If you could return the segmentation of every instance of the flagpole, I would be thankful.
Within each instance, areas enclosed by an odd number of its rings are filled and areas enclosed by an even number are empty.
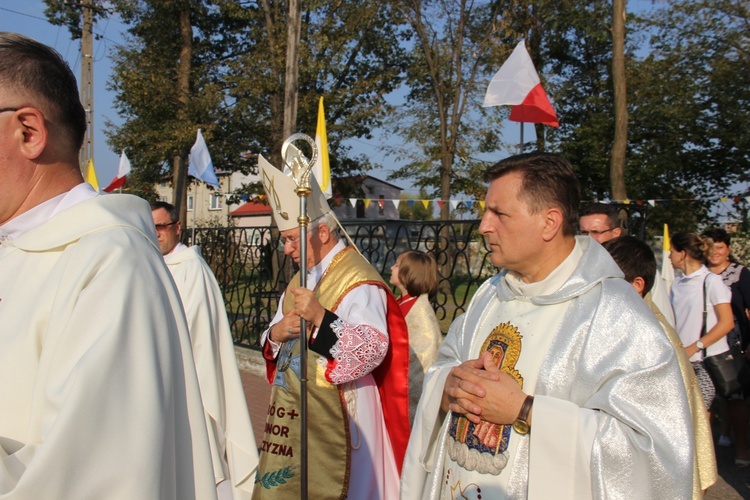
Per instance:
[[[523,153],[524,151],[524,122],[519,122],[520,128],[520,138],[519,149],[519,153]]]
[[[298,220],[300,231],[299,245],[300,249],[300,287],[306,288],[307,262],[307,231],[310,220],[307,208],[307,199],[312,191],[310,175],[318,155],[318,151],[315,141],[305,134],[297,133],[285,140],[282,146],[282,157],[292,172],[292,176],[297,186],[295,193],[299,196],[300,208],[300,213]],[[300,499],[307,500],[308,494],[308,439],[307,430],[308,414],[307,401],[308,389],[307,385],[308,379],[307,359],[308,351],[307,321],[300,316],[300,422],[300,459],[301,469],[300,478],[301,482],[300,491]],[[286,154],[288,146],[297,140],[304,140],[309,144],[312,150],[312,156],[309,160],[305,158],[301,151],[289,161]]]

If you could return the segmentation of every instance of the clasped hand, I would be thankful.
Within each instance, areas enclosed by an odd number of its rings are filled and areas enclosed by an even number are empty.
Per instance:
[[[491,353],[484,352],[479,358],[467,361],[451,369],[444,386],[443,399],[441,407],[445,410],[450,409],[453,413],[463,414],[467,419],[476,424],[483,420],[497,424],[511,424],[517,418],[526,396],[517,383],[510,375],[500,370],[495,364]]]
[[[317,299],[312,291],[302,287],[291,288],[291,292],[294,296],[294,308],[283,316],[282,320],[275,324],[272,328],[270,334],[271,340],[277,343],[285,342],[300,337],[300,318],[304,318],[307,322],[308,332],[308,336],[313,325],[317,327],[321,325],[325,314],[325,310]]]

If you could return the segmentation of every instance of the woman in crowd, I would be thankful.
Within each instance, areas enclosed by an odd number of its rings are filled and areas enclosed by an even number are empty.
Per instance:
[[[398,288],[401,294],[398,300],[405,317],[408,330],[410,349],[409,400],[410,422],[413,422],[416,409],[421,393],[424,373],[435,361],[442,336],[439,325],[430,301],[437,291],[438,282],[437,265],[432,255],[417,251],[408,251],[399,255],[391,270],[390,283]]]
[[[710,409],[716,394],[714,386],[703,364],[703,358],[717,355],[729,350],[726,336],[733,327],[733,318],[730,304],[731,293],[719,276],[710,272],[705,265],[711,250],[708,241],[693,233],[683,232],[672,235],[670,258],[673,267],[684,273],[674,281],[671,292],[671,300],[675,315],[676,329],[695,372],[707,409]],[[706,304],[706,332],[703,336],[703,321],[704,299]]]
[[[704,232],[702,237],[710,239],[713,243],[712,250],[709,255],[707,268],[712,272],[720,276],[725,284],[731,291],[731,307],[733,315],[734,327],[728,334],[727,339],[729,346],[738,345],[744,353],[750,341],[750,328],[747,311],[750,307],[750,271],[735,260],[730,251],[730,237],[724,229],[716,228]],[[750,392],[739,392],[732,395],[726,403],[724,414],[727,418],[722,419],[722,431],[718,444],[722,446],[731,446],[729,435],[730,425],[734,432],[735,438],[735,464],[739,467],[750,467],[750,453],[748,453],[748,420],[750,416],[746,399],[750,396]]]

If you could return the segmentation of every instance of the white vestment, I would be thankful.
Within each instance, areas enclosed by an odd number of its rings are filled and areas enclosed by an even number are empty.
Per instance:
[[[15,238],[0,242],[0,476],[0,499],[213,499],[216,495],[198,385],[186,325],[177,291],[160,255],[149,207],[143,200],[127,195],[96,196],[59,211]]]
[[[179,245],[173,252],[165,256],[165,261],[174,279],[180,294],[186,315],[203,403],[216,483],[228,480],[232,482],[234,499],[251,498],[254,479],[253,475],[258,463],[258,454],[235,354],[233,341],[221,292],[213,272],[201,256],[199,247],[195,246],[189,248]]]
[[[518,330],[520,341],[516,368],[523,380],[523,391],[534,396],[531,433],[524,436],[507,427],[501,435],[507,437],[507,464],[500,474],[470,472],[467,477],[482,484],[460,484],[461,488],[481,486],[483,498],[577,499],[582,498],[690,498],[692,490],[692,426],[686,393],[674,351],[645,302],[639,297],[606,251],[587,238],[578,237],[573,255],[555,271],[572,264],[572,273],[552,274],[543,282],[524,285],[515,276],[500,274],[485,282],[475,295],[466,313],[454,322],[438,354],[438,361],[427,373],[402,473],[402,499],[440,498],[445,481],[444,466],[450,461],[448,445],[452,445],[449,428],[452,414],[439,410],[445,381],[451,368],[477,356],[486,340],[499,329]],[[546,280],[561,281],[551,294]],[[542,310],[557,310],[550,315]]]

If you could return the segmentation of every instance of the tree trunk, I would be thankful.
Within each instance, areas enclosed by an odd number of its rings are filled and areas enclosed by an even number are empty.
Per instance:
[[[610,167],[610,172],[612,191],[612,197],[616,200],[627,200],[627,194],[624,175],[625,171],[628,133],[628,119],[626,89],[625,60],[624,44],[625,40],[625,8],[626,0],[613,0],[613,9],[612,14],[613,18],[612,33],[613,43],[612,74],[614,90],[614,138],[611,152]]]
[[[180,123],[185,123],[190,96],[190,76],[192,52],[192,39],[193,33],[190,18],[190,11],[187,3],[180,13],[180,30],[181,46],[177,77],[178,91],[178,108],[177,113]],[[187,152],[181,152],[173,159],[173,202],[179,211],[182,227],[187,231]]]
[[[441,161],[441,200],[443,201],[442,206],[440,209],[440,220],[448,220],[450,216],[449,207],[450,207],[451,185],[450,183],[452,174],[453,158],[453,154],[446,150],[443,154]]]
[[[290,0],[287,27],[287,40],[286,67],[284,85],[284,121],[282,130],[283,134],[282,141],[287,139],[291,135],[296,132],[297,124],[298,89],[299,59],[299,47],[301,28],[301,6],[299,0]],[[279,168],[283,168],[282,164]]]

